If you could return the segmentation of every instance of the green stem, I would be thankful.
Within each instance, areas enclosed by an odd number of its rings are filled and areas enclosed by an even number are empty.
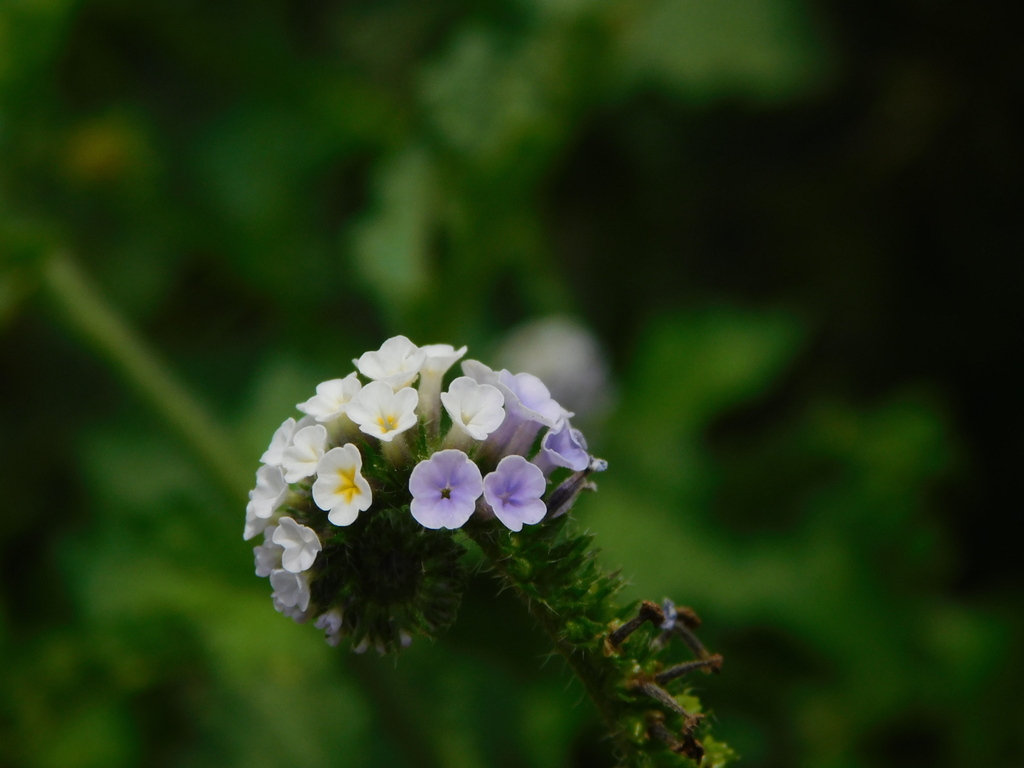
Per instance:
[[[509,569],[507,556],[488,530],[478,527],[468,527],[464,529],[468,535],[481,549],[503,582],[510,587],[524,605],[529,614],[549,637],[555,648],[581,683],[611,734],[618,734],[620,727],[618,709],[606,693],[606,681],[609,673],[614,673],[592,649],[581,648],[564,639],[562,620],[556,612],[546,601],[534,599],[525,593]]]
[[[65,254],[57,254],[47,259],[42,268],[43,284],[65,318],[71,330],[111,365],[120,377],[158,412],[178,436],[212,471],[219,484],[230,496],[245,498],[251,485],[250,473],[238,459],[227,435],[168,369],[106,301],[71,257]]]

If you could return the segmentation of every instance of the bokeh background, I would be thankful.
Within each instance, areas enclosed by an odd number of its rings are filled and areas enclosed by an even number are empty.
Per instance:
[[[1022,449],[1023,51],[1006,3],[813,0],[246,0],[0,0],[0,565],[0,764],[20,767],[165,766],[610,766],[591,707],[513,601],[480,574],[448,636],[383,661],[326,647],[317,632],[276,615],[241,537],[245,491],[272,431],[321,380],[347,374],[351,358],[398,332],[420,343],[469,344],[473,356],[550,376],[611,468],[575,513],[632,583],[627,598],[671,596],[703,615],[707,643],[727,658],[723,675],[696,680],[716,729],[750,767],[1024,766],[1024,558],[1007,525],[1020,516]]]

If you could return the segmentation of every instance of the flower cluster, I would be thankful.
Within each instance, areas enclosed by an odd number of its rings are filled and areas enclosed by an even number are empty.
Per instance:
[[[464,549],[450,532],[468,524],[502,526],[514,532],[564,514],[582,490],[593,487],[587,476],[606,467],[603,461],[591,457],[582,434],[570,425],[572,414],[557,403],[541,380],[530,374],[495,371],[475,360],[462,360],[461,373],[443,387],[448,372],[467,352],[444,344],[418,346],[399,335],[353,361],[357,372],[318,384],[315,395],[297,406],[304,416],[285,420],[264,452],[246,511],[245,540],[264,534],[255,551],[256,574],[270,579],[276,609],[301,623],[313,618],[332,645],[349,636],[358,651],[372,646],[384,653],[409,642],[413,634],[433,636],[453,622],[464,575],[459,560]]]

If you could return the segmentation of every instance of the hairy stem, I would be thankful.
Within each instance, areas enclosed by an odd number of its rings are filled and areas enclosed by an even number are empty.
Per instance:
[[[699,764],[707,752],[696,736],[704,720],[698,709],[692,713],[656,680],[662,671],[666,684],[697,668],[721,666],[721,656],[665,669],[666,660],[673,655],[661,629],[666,619],[662,608],[650,601],[624,606],[616,599],[624,583],[619,574],[605,571],[597,561],[591,535],[577,531],[568,514],[513,533],[490,521],[475,521],[462,528],[488,558],[500,583],[514,592],[580,681],[604,722],[620,766],[634,768]],[[715,749],[713,765],[722,765],[732,753],[708,739]]]
[[[621,739],[622,731],[621,713],[618,704],[607,692],[618,676],[618,668],[593,645],[582,646],[567,639],[565,635],[566,616],[555,610],[554,605],[558,601],[556,595],[529,594],[523,582],[511,569],[509,553],[503,548],[494,532],[483,527],[466,526],[466,533],[482,550],[502,582],[511,589],[523,603],[529,614],[550,638],[555,648],[581,683],[612,736],[616,739],[620,751],[629,751]],[[531,580],[533,587],[544,582],[543,578]]]
[[[564,639],[561,635],[561,625],[558,615],[544,602],[531,599],[519,588],[517,581],[508,570],[504,554],[495,544],[493,539],[480,530],[470,530],[469,535],[481,548],[494,568],[504,581],[511,585],[516,595],[524,604],[529,614],[548,635],[557,650],[583,685],[588,695],[609,727],[614,727],[614,709],[604,696],[600,680],[600,674],[589,657]]]

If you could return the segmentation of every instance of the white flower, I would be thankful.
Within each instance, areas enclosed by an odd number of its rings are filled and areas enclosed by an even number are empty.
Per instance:
[[[481,384],[489,384],[496,387],[498,380],[498,373],[486,365],[476,360],[469,359],[462,362],[461,367],[465,375],[471,378]]]
[[[340,631],[342,624],[342,614],[339,608],[333,608],[328,611],[317,618],[314,624],[315,628],[323,630],[329,634],[335,634]]]
[[[329,512],[328,518],[331,523],[337,526],[346,526],[354,522],[360,512],[368,509],[372,502],[372,493],[369,485],[361,473],[362,459],[357,447],[350,443],[342,447],[332,449],[323,455],[317,468],[317,478],[312,487],[312,494],[315,502],[319,508]]]
[[[416,424],[415,407],[418,401],[417,390],[407,387],[394,391],[389,385],[382,381],[374,381],[364,386],[348,405],[347,410],[348,415],[359,427],[361,431],[389,443],[393,438]]]
[[[256,470],[256,487],[249,491],[249,502],[246,506],[246,530],[244,536],[247,541],[257,535],[266,525],[259,527],[257,520],[269,520],[282,504],[288,494],[288,484],[279,467],[265,465]]]
[[[528,373],[512,374],[508,370],[495,371],[474,359],[462,362],[463,371],[480,384],[488,384],[496,387],[504,397],[505,418],[500,427],[491,434],[483,450],[495,457],[511,454],[525,454],[529,452],[537,435],[543,427],[557,427],[565,419],[573,415],[552,399],[546,386],[536,377]]]
[[[389,339],[383,343],[379,350],[364,353],[359,359],[353,361],[360,373],[370,379],[387,383],[393,390],[399,390],[411,384],[418,373],[426,357],[425,352],[412,343],[408,338],[400,335]]]
[[[425,354],[425,358],[420,370],[421,378],[428,375],[442,377],[454,363],[463,357],[467,350],[466,345],[457,350],[452,345],[444,344],[432,344],[419,347]]]
[[[251,508],[256,516],[262,518],[269,518],[282,502],[289,489],[279,467],[265,466],[260,467],[256,474],[256,486],[249,494],[249,503],[246,510]]]
[[[280,466],[282,459],[284,450],[290,445],[292,436],[296,429],[296,420],[293,418],[288,418],[274,433],[271,443],[260,459],[261,463],[277,466]]]
[[[453,380],[447,392],[441,393],[440,398],[455,427],[464,431],[475,440],[483,440],[502,424],[505,414],[503,407],[504,397],[497,388],[488,384],[479,384],[467,375]]]
[[[276,610],[297,623],[302,624],[308,621],[311,616],[308,607],[305,611],[297,606],[286,606],[278,599],[274,597],[273,604]]]
[[[256,516],[253,512],[250,505],[246,511],[246,516],[243,534],[243,540],[247,541],[264,532],[266,528],[274,522],[273,517],[269,518],[261,518]]]
[[[333,379],[320,383],[316,388],[316,395],[303,403],[296,405],[299,410],[312,416],[319,422],[326,422],[331,421],[343,415],[348,403],[360,389],[361,385],[355,373],[353,373],[343,379]]]
[[[283,547],[284,551],[281,556],[282,568],[292,573],[300,573],[309,569],[313,564],[317,555],[322,549],[321,544],[314,530],[298,523],[291,517],[284,516],[278,521],[278,525],[272,536],[273,543]]]
[[[282,568],[281,559],[284,550],[280,545],[273,543],[272,539],[277,526],[272,526],[265,529],[264,544],[254,547],[255,567],[255,574],[260,577],[268,577],[273,570]]]
[[[283,463],[285,450],[293,444],[293,438],[296,432],[316,423],[312,416],[305,416],[297,421],[293,418],[287,419],[275,432],[270,445],[261,457],[260,463],[281,467]]]
[[[276,608],[283,613],[299,620],[293,613],[282,609],[295,609],[303,614],[307,609],[311,598],[307,576],[301,573],[293,573],[283,569],[275,569],[270,574],[270,583],[274,590],[272,596]]]
[[[318,463],[324,453],[328,436],[326,428],[322,425],[316,424],[298,430],[293,436],[292,445],[284,451],[283,458],[284,479],[288,482],[297,482],[314,474]]]
[[[333,608],[318,617],[314,625],[318,629],[325,631],[325,639],[328,644],[332,646],[338,646],[342,637],[341,633],[342,623],[342,614],[339,608]]]
[[[465,354],[468,348],[464,346],[457,350],[452,346],[447,344],[431,344],[420,348],[426,356],[420,370],[420,380],[418,388],[419,396],[419,412],[421,417],[431,424],[436,426],[440,411],[439,396],[443,379],[449,368]]]

